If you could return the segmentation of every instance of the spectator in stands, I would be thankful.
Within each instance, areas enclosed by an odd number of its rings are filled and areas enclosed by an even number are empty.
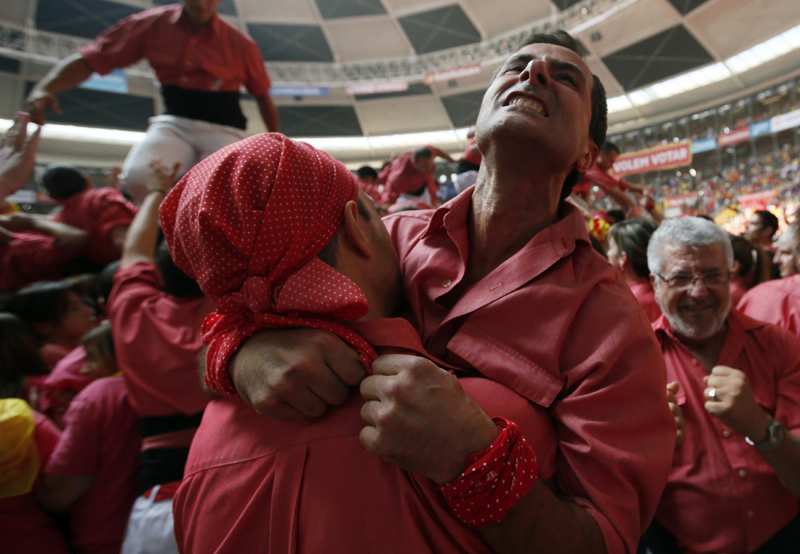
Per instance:
[[[12,292],[38,281],[61,279],[69,262],[84,254],[91,237],[85,229],[38,216],[17,212],[0,216],[0,291]]]
[[[613,165],[620,153],[619,147],[613,143],[606,141],[601,147],[596,160],[592,167],[585,172],[583,176],[573,189],[573,194],[577,195],[585,202],[590,201],[591,188],[594,184],[619,204],[624,213],[628,215],[634,211],[636,204],[632,198],[625,192],[629,190],[638,194],[644,194],[644,189],[620,178],[613,177],[608,172],[612,170]]]
[[[438,205],[437,192],[438,188],[433,177],[435,166],[435,158],[440,157],[452,162],[453,158],[443,151],[433,146],[425,146],[399,156],[380,172],[377,182],[385,187],[381,203],[385,207],[404,202],[420,202],[433,207]]]
[[[750,319],[731,308],[729,281],[734,259],[729,236],[713,223],[699,218],[686,217],[667,221],[652,235],[648,249],[648,262],[658,302],[665,316],[654,325],[667,365],[668,378],[681,384],[676,394],[684,418],[683,441],[676,446],[673,467],[656,514],[657,523],[647,537],[653,553],[690,551],[700,553],[725,552],[778,554],[796,552],[800,533],[800,437],[800,342],[782,329]]]
[[[370,202],[340,163],[307,145],[272,135],[257,135],[223,149],[188,172],[161,207],[161,221],[175,259],[217,303],[218,311],[206,320],[207,338],[218,335],[239,336],[263,325],[283,327],[321,326],[335,331],[372,361],[376,355],[369,342],[381,353],[426,355],[416,332],[407,320],[398,319],[402,294],[397,258],[385,227]],[[184,480],[175,498],[176,536],[183,552],[253,551],[364,552],[395,550],[406,552],[476,552],[485,548],[474,531],[454,517],[440,500],[435,485],[365,451],[357,439],[363,426],[359,416],[363,403],[358,396],[321,422],[284,423],[265,418],[242,403],[219,399],[210,403],[192,445]],[[486,410],[514,421],[506,425],[534,437],[540,478],[550,480],[555,470],[554,430],[545,409],[538,409],[511,390],[486,379],[459,379],[459,383]],[[523,437],[515,441],[514,472],[519,487],[512,494],[523,494],[534,480],[524,456],[533,456]],[[237,230],[252,216],[259,233],[244,237]],[[262,285],[275,290],[270,299],[247,293]],[[300,498],[298,508],[287,510],[286,498]],[[306,167],[309,176],[297,181],[296,167]],[[272,215],[290,210],[292,223]],[[492,501],[503,498],[509,491],[500,487]],[[214,508],[224,504],[224,514]]]
[[[731,295],[733,305],[737,307],[743,295],[751,288],[769,279],[769,266],[763,250],[743,237],[731,235],[730,237],[734,256],[734,263],[731,282]]]
[[[620,271],[651,322],[656,321],[661,315],[661,311],[655,299],[655,294],[650,279],[650,272],[647,265],[647,247],[651,236],[658,226],[650,220],[638,218],[622,221],[611,226],[608,237],[608,247],[607,254],[609,262]]]
[[[789,331],[800,339],[800,272],[800,223],[794,223],[784,232],[776,242],[776,249],[775,260],[780,272],[781,278],[767,281],[756,286],[743,295],[737,307],[750,317],[776,325]]]
[[[665,398],[666,381],[662,358],[649,324],[619,274],[591,249],[583,217],[572,206],[562,203],[581,174],[591,167],[606,130],[603,84],[587,68],[572,37],[561,31],[532,37],[504,62],[485,94],[477,121],[476,139],[484,158],[477,184],[435,211],[404,212],[385,219],[400,260],[409,311],[427,351],[440,359],[461,364],[547,408],[556,428],[559,453],[554,490],[538,480],[509,515],[497,524],[476,528],[492,549],[566,553],[634,551],[638,537],[650,519],[672,459],[676,429]],[[229,343],[227,356],[207,356],[207,380],[226,394],[240,393],[262,412],[286,419],[320,415],[330,403],[344,402],[352,385],[359,383],[367,404],[362,442],[369,451],[441,483],[460,478],[482,415],[463,404],[463,394],[445,385],[448,373],[424,360],[401,357],[387,360],[380,374],[366,377],[355,352],[321,330],[263,331],[243,344],[229,373],[226,364],[237,345]]]
[[[80,344],[83,336],[96,325],[95,312],[64,282],[41,282],[20,290],[9,300],[8,309],[22,319],[40,339],[40,352],[48,368],[52,369],[57,362]]]
[[[92,365],[97,371],[95,380],[86,386],[71,402],[64,418],[65,426],[57,446],[44,469],[44,480],[37,493],[38,500],[46,509],[56,512],[70,512],[70,543],[77,554],[91,553],[118,554],[120,550],[131,507],[136,496],[136,478],[139,464],[138,455],[141,441],[138,426],[138,417],[129,404],[127,389],[121,376],[113,376],[113,359],[100,370],[99,364]],[[106,325],[85,341],[89,346],[87,352],[95,352],[94,346],[111,329]]]
[[[27,125],[30,120],[30,115],[24,112],[17,112],[13,123],[0,143],[0,205],[6,197],[20,190],[26,182],[35,164],[35,155],[41,133],[41,126],[28,138],[27,133]]]
[[[775,252],[773,244],[773,239],[779,228],[779,223],[777,217],[767,210],[756,210],[749,220],[743,236],[748,240],[754,244],[761,247],[767,256],[771,268],[770,273],[772,279],[779,278],[779,269],[774,262]]]
[[[378,175],[377,171],[370,166],[362,166],[356,171],[356,175],[359,181],[360,186],[375,203],[379,203],[381,199],[382,194],[377,183]]]
[[[158,207],[176,180],[177,167],[166,168],[154,159],[148,175],[148,191],[127,236],[119,270],[115,274],[109,305],[117,363],[127,386],[130,404],[141,417],[142,446],[140,455],[141,469],[137,485],[137,498],[132,509],[122,550],[126,554],[137,552],[177,552],[173,530],[172,497],[182,477],[188,450],[209,398],[201,388],[197,373],[198,355],[201,349],[201,325],[206,315],[213,310],[213,304],[205,298],[197,285],[175,266],[165,242],[156,249],[158,230]]]
[[[94,43],[81,47],[77,53],[61,61],[31,89],[25,105],[35,122],[42,124],[45,118],[45,107],[62,114],[55,94],[72,89],[96,72],[105,75],[113,69],[127,67],[144,58],[150,62],[160,86],[165,108],[164,114],[151,119],[146,138],[131,150],[124,164],[122,178],[127,190],[137,203],[141,203],[145,195],[147,167],[152,158],[160,156],[168,166],[178,162],[184,171],[214,151],[245,136],[246,120],[239,104],[239,90],[244,85],[253,96],[268,131],[279,132],[277,111],[269,95],[270,83],[259,48],[253,40],[215,13],[221,0],[182,0],[182,5],[175,4],[158,7],[131,15],[99,35]]]
[[[41,176],[42,184],[49,194],[63,208],[52,216],[52,220],[84,229],[88,232],[90,237],[84,255],[87,259],[97,265],[96,269],[99,270],[120,257],[128,228],[136,212],[136,208],[131,204],[117,191],[109,187],[93,188],[87,176],[72,166],[64,165],[50,165]]]

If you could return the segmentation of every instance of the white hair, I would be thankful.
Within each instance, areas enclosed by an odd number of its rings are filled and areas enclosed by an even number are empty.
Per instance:
[[[667,220],[662,223],[649,240],[647,253],[648,268],[652,274],[659,274],[663,270],[664,262],[664,251],[666,246],[686,247],[696,249],[700,247],[718,244],[722,246],[728,270],[732,270],[734,261],[733,250],[730,239],[727,233],[711,221],[697,217],[684,217]]]

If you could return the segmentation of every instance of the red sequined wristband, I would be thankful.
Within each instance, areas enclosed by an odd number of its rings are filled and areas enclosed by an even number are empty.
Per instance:
[[[517,425],[513,422],[500,417],[496,417],[492,420],[500,427],[501,433],[485,451],[473,454],[468,458],[465,471],[456,479],[448,483],[437,487],[447,502],[453,514],[466,525],[481,526],[500,522],[510,508],[516,504],[528,491],[538,476],[538,466],[535,453],[522,436]]]

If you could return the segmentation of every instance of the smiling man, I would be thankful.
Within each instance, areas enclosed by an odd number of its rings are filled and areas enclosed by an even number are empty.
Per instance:
[[[181,4],[163,6],[137,13],[119,22],[99,35],[94,43],[81,47],[77,53],[62,60],[31,89],[26,101],[26,109],[35,123],[44,124],[46,107],[61,115],[61,110],[55,94],[75,88],[96,72],[104,76],[115,68],[129,67],[143,58],[148,60],[159,83],[164,105],[164,114],[150,119],[148,131],[143,141],[132,148],[125,161],[121,178],[126,190],[137,203],[142,203],[146,190],[146,176],[149,161],[158,156],[167,167],[179,162],[181,172],[185,173],[196,163],[220,148],[245,137],[246,119],[239,104],[239,90],[243,85],[253,96],[268,131],[279,132],[277,111],[269,95],[270,82],[258,47],[254,41],[216,14],[220,0],[183,0]]]
[[[615,553],[634,552],[639,535],[650,520],[667,475],[677,431],[666,402],[664,364],[649,325],[619,273],[592,249],[581,214],[565,200],[575,182],[593,163],[606,132],[605,92],[579,55],[577,43],[565,32],[530,37],[503,65],[485,93],[476,127],[476,142],[484,158],[475,186],[436,210],[403,212],[384,219],[398,254],[408,306],[404,315],[414,325],[427,351],[439,359],[511,388],[548,417],[556,428],[557,466],[553,479],[537,479],[526,495],[505,502],[508,512],[483,524],[470,523],[494,552]],[[351,385],[360,385],[364,403],[361,443],[370,452],[438,483],[447,497],[469,477],[463,473],[476,454],[493,450],[500,431],[486,412],[463,401],[464,391],[448,386],[450,374],[430,361],[413,356],[393,356],[374,365],[375,374],[367,378],[356,353],[335,337],[320,331],[266,331],[252,337],[239,351],[229,376],[228,361],[236,346],[223,336],[210,342],[206,380],[219,393],[241,397],[260,412],[286,421],[321,415],[329,405],[347,401]],[[507,486],[499,474],[487,487]]]
[[[733,254],[727,233],[708,220],[692,217],[666,221],[653,235],[648,246],[648,262],[657,300],[665,316],[653,324],[666,361],[669,380],[681,384],[676,396],[684,417],[683,440],[676,447],[672,470],[656,515],[657,522],[648,534],[651,549],[657,554],[683,552],[678,545],[697,553],[728,552],[778,554],[795,552],[800,538],[800,438],[800,343],[785,330],[746,317],[731,307],[730,282]]]

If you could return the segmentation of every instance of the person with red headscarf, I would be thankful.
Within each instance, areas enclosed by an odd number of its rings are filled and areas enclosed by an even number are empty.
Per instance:
[[[366,452],[359,442],[363,399],[356,396],[318,422],[285,423],[263,418],[245,404],[227,398],[211,401],[191,447],[184,480],[175,496],[175,530],[179,545],[186,552],[351,552],[380,550],[386,552],[489,552],[468,522],[490,523],[501,516],[537,477],[551,479],[555,465],[554,431],[546,415],[510,389],[486,379],[448,377],[449,386],[465,388],[485,410],[515,419],[520,425],[503,418],[476,430],[474,435],[496,440],[493,449],[473,461],[488,490],[482,490],[473,476],[442,487]],[[416,332],[406,320],[395,318],[401,298],[398,263],[387,232],[364,192],[343,165],[309,146],[274,134],[255,136],[221,150],[191,170],[161,205],[161,222],[176,263],[196,279],[218,310],[203,322],[209,364],[224,358],[253,332],[266,327],[306,327],[330,330],[353,347],[367,370],[380,369],[378,354],[409,354],[427,357]],[[532,449],[520,433],[531,439],[539,459],[538,466]],[[486,477],[494,471],[502,477]]]

